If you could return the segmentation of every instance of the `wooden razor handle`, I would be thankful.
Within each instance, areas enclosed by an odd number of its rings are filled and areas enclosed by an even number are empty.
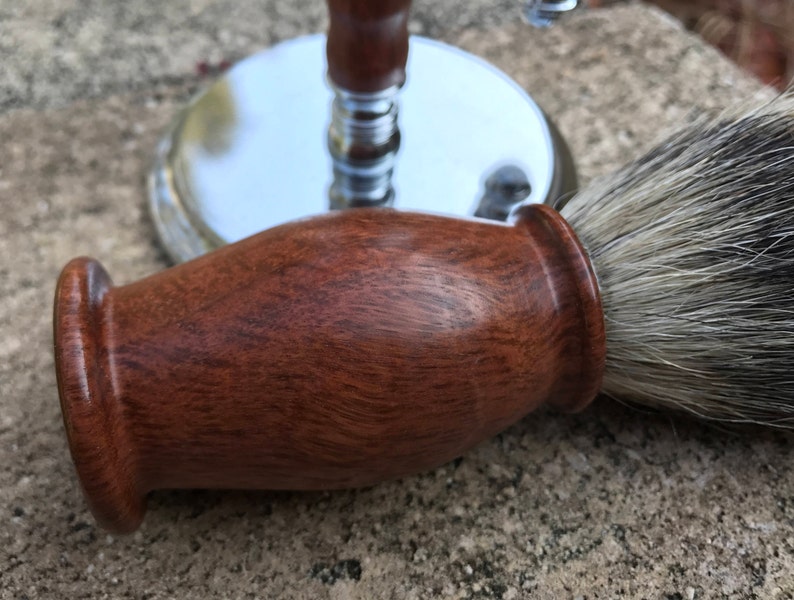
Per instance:
[[[70,447],[86,496],[98,520],[110,529],[126,533],[140,525],[147,491],[163,488],[325,489],[367,485],[438,466],[500,431],[545,402],[564,410],[578,410],[591,401],[599,388],[605,356],[604,324],[596,281],[584,251],[566,222],[548,206],[532,205],[514,225],[375,209],[356,209],[283,225],[134,283],[116,288],[98,262],[85,258],[73,259],[60,275],[55,304],[56,365],[61,404]]]
[[[327,43],[328,75],[333,84],[350,92],[365,93],[378,92],[405,83],[409,38],[407,26],[411,0],[328,0],[330,26]]]

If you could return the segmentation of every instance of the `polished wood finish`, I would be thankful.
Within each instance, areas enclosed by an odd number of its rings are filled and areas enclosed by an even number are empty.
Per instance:
[[[330,24],[328,34],[327,50],[329,79],[337,86],[352,92],[368,93],[381,91],[404,83],[409,39],[407,25],[411,0],[328,0]]]
[[[86,494],[99,521],[114,531],[132,531],[142,519],[145,493],[161,488],[324,489],[368,485],[431,468],[454,458],[546,402],[562,410],[579,410],[592,400],[600,386],[605,354],[604,324],[596,282],[587,257],[567,223],[548,206],[530,206],[514,226],[381,209],[354,209],[284,225],[132,284],[114,288],[100,264],[86,257],[72,261],[63,271],[57,290],[55,324],[56,359],[62,408],[71,449]]]

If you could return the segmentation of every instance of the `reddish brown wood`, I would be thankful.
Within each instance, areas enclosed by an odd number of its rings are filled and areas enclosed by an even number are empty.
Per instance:
[[[350,91],[369,93],[404,84],[409,38],[407,26],[411,0],[328,0],[330,24],[328,34],[327,49],[329,78],[337,86]]]
[[[548,206],[530,206],[515,226],[378,209],[345,211],[276,228],[130,285],[115,288],[98,262],[83,258],[72,261],[61,275],[56,298],[55,333],[59,391],[71,449],[84,489],[98,520],[115,531],[132,531],[142,519],[145,493],[160,488],[324,489],[367,485],[434,467],[454,458],[546,402],[564,410],[578,410],[590,402],[599,389],[605,354],[604,325],[596,283],[585,253],[565,221]]]

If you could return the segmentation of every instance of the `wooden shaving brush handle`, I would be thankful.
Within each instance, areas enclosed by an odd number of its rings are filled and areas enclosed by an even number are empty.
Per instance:
[[[407,26],[411,0],[328,0],[330,22],[327,42],[328,76],[335,85],[351,92],[366,93],[378,92],[404,84],[406,75],[405,69],[408,54],[409,36]]]
[[[437,466],[502,430],[545,402],[564,410],[580,410],[599,390],[605,355],[604,326],[597,284],[585,252],[564,219],[547,206],[527,206],[516,225],[398,212],[386,209],[357,209],[287,224],[131,284],[115,288],[99,263],[82,257],[68,264],[59,279],[55,310],[56,365],[62,409],[72,453],[85,493],[98,520],[119,533],[135,529],[143,518],[145,493],[158,488],[325,489],[367,485]]]

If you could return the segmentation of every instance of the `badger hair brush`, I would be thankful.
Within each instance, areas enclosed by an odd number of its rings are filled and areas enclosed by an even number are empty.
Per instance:
[[[524,206],[511,224],[373,209],[354,209],[284,225],[134,283],[116,288],[97,261],[76,258],[63,270],[56,293],[55,336],[58,385],[70,448],[88,501],[99,521],[115,531],[132,531],[142,520],[147,491],[165,488],[323,489],[365,485],[441,465],[545,403],[570,412],[585,407],[601,390],[610,396],[728,421],[791,425],[794,411],[794,213],[794,100],[790,94],[748,113],[695,124],[620,171],[583,190],[558,212],[546,206]]]
[[[602,392],[616,398],[685,411],[707,418],[788,426],[794,423],[794,277],[794,95],[788,94],[765,106],[733,119],[726,115],[715,121],[702,120],[660,145],[639,160],[583,190],[561,211],[585,246],[598,278],[606,325],[607,355]]]

